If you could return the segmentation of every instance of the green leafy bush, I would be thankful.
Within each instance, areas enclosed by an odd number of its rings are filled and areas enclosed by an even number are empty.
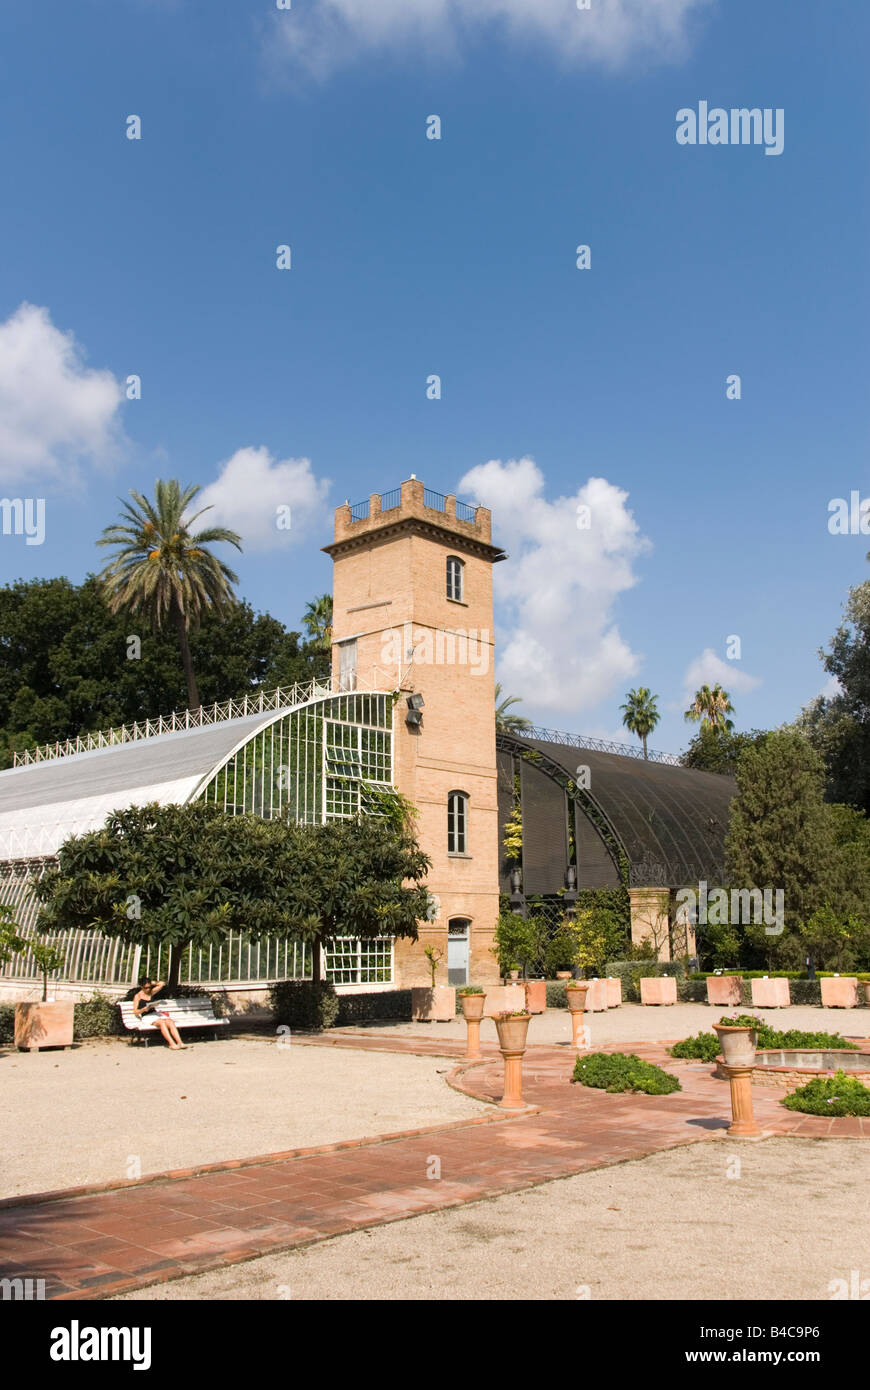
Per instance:
[[[803,1048],[860,1050],[860,1045],[850,1042],[837,1033],[803,1031],[794,1029],[779,1032],[754,1015],[740,1015],[736,1017],[723,1016],[719,1021],[722,1026],[746,1026],[756,1028],[758,1035],[758,1049],[794,1049]]]
[[[338,1019],[339,1001],[331,982],[323,981],[316,985],[310,981],[283,981],[270,986],[269,1001],[276,1022],[303,1030],[318,1031],[333,1027]]]
[[[682,1089],[679,1080],[673,1075],[633,1054],[618,1053],[599,1053],[578,1057],[575,1065],[572,1081],[613,1093],[630,1092],[641,1092],[652,1095],[665,1095]]]
[[[74,1038],[78,1040],[99,1037],[124,1035],[126,1031],[122,1022],[120,1009],[117,1003],[96,991],[91,999],[74,1004]]]
[[[0,1003],[0,1043],[12,1043],[14,1039],[14,1004],[10,1003]]]
[[[373,1021],[410,1021],[412,1014],[410,989],[371,993],[347,994],[337,997],[338,1010],[335,1022],[338,1027],[353,1025]]]
[[[701,1032],[696,1035],[680,1041],[669,1049],[670,1055],[676,1058],[685,1059],[696,1059],[711,1062],[722,1052],[716,1033]]]
[[[783,1098],[781,1102],[788,1109],[808,1114],[830,1116],[870,1116],[870,1089],[855,1077],[850,1077],[840,1069],[833,1077],[818,1077]]]
[[[547,1008],[567,1008],[566,987],[566,981],[547,981],[546,986],[546,1002]]]

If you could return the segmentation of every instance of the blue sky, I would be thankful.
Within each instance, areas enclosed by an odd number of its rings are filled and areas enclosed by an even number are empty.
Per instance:
[[[625,690],[641,683],[657,691],[663,720],[650,743],[668,750],[686,746],[685,691],[718,677],[732,692],[740,728],[790,720],[826,683],[816,652],[836,628],[848,586],[867,580],[870,537],[829,534],[828,500],[867,491],[868,232],[867,7],[793,0],[592,0],[589,13],[564,0],[294,0],[289,12],[261,0],[214,6],[195,0],[48,0],[36,7],[8,4],[0,15],[4,212],[0,266],[0,491],[46,499],[45,543],[0,535],[0,580],[65,573],[77,581],[100,560],[93,542],[130,486],[149,492],[158,475],[203,483],[222,520],[242,532],[241,593],[293,626],[310,596],[330,587],[331,508],[418,474],[429,486],[493,506],[495,533],[513,557],[498,569],[499,675],[538,723],[616,737]],[[677,145],[676,112],[702,102],[784,110],[784,148]],[[293,505],[292,531],[278,535],[270,521],[280,501]],[[576,506],[594,499],[591,532],[576,530]],[[142,400],[126,401],[122,384],[133,372],[142,378]],[[725,661],[727,636],[741,637],[742,660]],[[726,400],[728,374],[741,375],[742,399]],[[428,115],[441,116],[442,140],[426,140]],[[292,270],[275,268],[280,244],[292,246]],[[591,246],[591,269],[576,269],[576,245]],[[126,139],[128,115],[141,116],[142,140]],[[442,399],[426,399],[428,375],[442,377]]]

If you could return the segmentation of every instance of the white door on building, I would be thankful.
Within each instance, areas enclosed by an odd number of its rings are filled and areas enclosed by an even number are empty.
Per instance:
[[[460,986],[468,983],[469,954],[469,934],[470,924],[468,919],[459,918],[450,920],[448,926],[448,984],[452,986]]]

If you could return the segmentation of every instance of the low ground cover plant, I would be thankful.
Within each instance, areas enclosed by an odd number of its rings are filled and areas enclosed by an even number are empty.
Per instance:
[[[870,1116],[870,1089],[857,1078],[848,1076],[844,1071],[838,1070],[833,1077],[818,1077],[783,1098],[781,1103],[788,1109],[808,1114],[829,1116]]]
[[[740,1015],[735,1017],[723,1016],[719,1021],[721,1025],[734,1026],[746,1026],[756,1028],[758,1033],[758,1048],[763,1049],[780,1049],[809,1048],[859,1050],[859,1045],[848,1041],[839,1034],[833,1033],[806,1031],[795,1029],[778,1031],[754,1015]]]
[[[652,1095],[664,1095],[683,1089],[677,1077],[635,1055],[618,1053],[599,1053],[578,1057],[575,1065],[572,1081],[613,1093],[632,1092],[641,1092]]]
[[[859,1044],[850,1042],[838,1034],[797,1030],[777,1031],[753,1015],[740,1015],[733,1018],[724,1016],[719,1020],[722,1025],[755,1027],[758,1031],[758,1049],[796,1049],[800,1048],[858,1050]],[[722,1050],[717,1035],[711,1032],[702,1032],[677,1043],[669,1049],[670,1055],[679,1059],[696,1059],[713,1062]]]

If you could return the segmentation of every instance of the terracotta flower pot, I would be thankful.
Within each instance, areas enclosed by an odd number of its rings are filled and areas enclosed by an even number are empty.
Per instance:
[[[531,980],[525,982],[525,1008],[532,1013],[543,1013],[546,1009],[546,982],[542,980]]]
[[[870,981],[860,983],[860,990],[862,994],[863,1002],[870,1007]]]
[[[722,1056],[726,1066],[751,1067],[754,1063],[757,1044],[757,1029],[747,1026],[713,1025],[713,1030],[717,1035],[722,1051]]]
[[[487,990],[484,1017],[492,1017],[499,1012],[506,1011],[522,1010],[526,1007],[525,992],[524,986],[519,984],[492,986]]]
[[[412,987],[412,1021],[450,1021],[456,1016],[456,992],[454,987],[438,986],[433,987]]]
[[[14,1045],[21,1050],[38,1050],[44,1047],[64,1047],[73,1045],[74,1005],[72,1001],[45,1001],[41,1002],[20,1002],[15,1005],[14,1022]]]
[[[786,1007],[790,1005],[790,990],[788,978],[780,977],[763,977],[751,979],[751,1001],[753,1007]]]
[[[641,1004],[646,1005],[675,1005],[677,1001],[677,982],[674,976],[651,976],[640,978],[640,984]]]
[[[857,1006],[858,998],[858,983],[856,977],[847,976],[821,977],[821,1002],[824,1007],[832,1007],[853,1008]]]
[[[466,994],[460,995],[460,1003],[465,1020],[476,1021],[483,1019],[486,997],[485,993],[478,994]]]
[[[572,974],[571,970],[567,970],[563,971],[557,971],[555,978],[558,980],[567,980],[572,978]]]
[[[587,995],[591,986],[587,983],[580,983],[578,982],[570,986],[566,987],[566,999],[569,1010],[573,1011],[583,1011],[585,1008]]]
[[[707,1002],[712,1005],[725,1006],[740,1005],[742,1000],[742,976],[708,976],[706,982]]]
[[[522,1016],[503,1019],[495,1018],[495,1022],[498,1035],[499,1047],[502,1052],[515,1054],[525,1052],[530,1016]]]

